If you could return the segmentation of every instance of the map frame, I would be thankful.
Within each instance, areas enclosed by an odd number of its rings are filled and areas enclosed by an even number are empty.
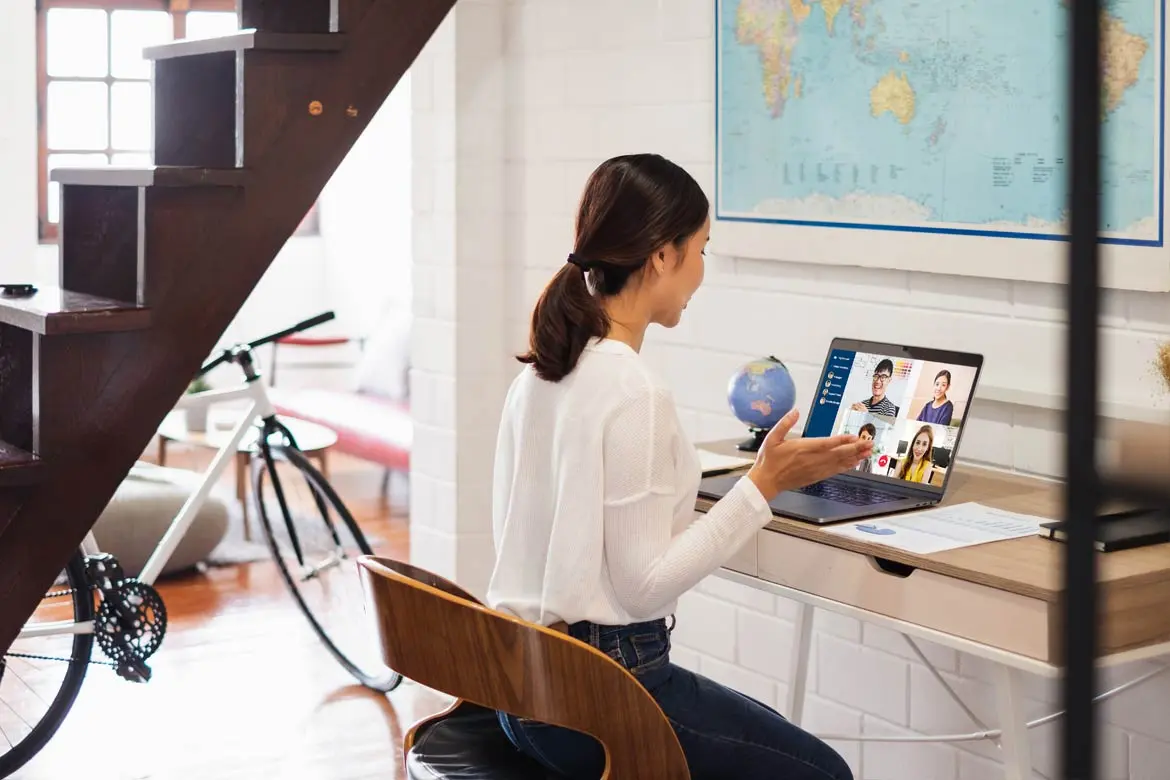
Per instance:
[[[724,0],[714,0],[713,60],[714,68],[714,182],[711,247],[715,252],[736,257],[901,270],[1048,283],[1064,283],[1067,277],[1068,234],[965,227],[956,224],[936,225],[826,220],[727,212],[722,203],[724,138],[721,107],[723,92]],[[1165,141],[1167,122],[1166,85],[1166,0],[1151,0],[1156,14],[1153,47],[1159,75],[1156,91],[1158,188],[1156,197],[1157,237],[1150,239],[1101,235],[1102,287],[1160,292],[1170,291],[1170,252],[1166,252],[1165,231],[1167,220],[1167,176]]]

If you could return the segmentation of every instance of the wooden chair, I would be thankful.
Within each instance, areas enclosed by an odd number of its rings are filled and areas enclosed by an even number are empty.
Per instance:
[[[498,710],[587,733],[601,742],[608,760],[602,777],[617,780],[690,780],[685,757],[672,727],[654,699],[623,666],[595,648],[568,635],[489,609],[466,591],[436,575],[399,561],[367,556],[358,561],[372,605],[385,663],[412,681],[458,698],[449,709],[415,725],[404,738],[406,773],[410,780],[476,779],[547,780],[550,776],[541,766],[516,750],[500,727],[494,711]]]

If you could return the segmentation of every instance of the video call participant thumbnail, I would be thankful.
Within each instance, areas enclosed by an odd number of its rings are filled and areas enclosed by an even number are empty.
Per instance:
[[[875,367],[871,379],[871,397],[862,401],[855,402],[850,408],[855,411],[868,411],[875,414],[891,417],[897,417],[900,409],[887,395],[887,391],[894,372],[894,363],[888,358],[883,358]]]

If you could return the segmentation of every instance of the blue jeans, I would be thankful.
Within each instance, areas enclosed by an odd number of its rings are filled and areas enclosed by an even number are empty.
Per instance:
[[[677,666],[669,661],[670,632],[664,619],[622,626],[603,626],[585,621],[570,625],[569,632],[575,638],[596,647],[627,668],[658,703],[672,725],[686,757],[693,780],[732,778],[736,780],[853,780],[853,774],[845,760],[828,745],[785,719],[775,710],[704,677]],[[553,772],[574,780],[596,780],[601,777],[605,761],[601,744],[590,735],[499,712],[500,725],[516,747]]]

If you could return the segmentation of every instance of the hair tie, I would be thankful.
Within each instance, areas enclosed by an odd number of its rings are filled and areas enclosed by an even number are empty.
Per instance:
[[[588,270],[589,264],[585,259],[574,253],[569,253],[567,260],[570,263],[584,270]]]

